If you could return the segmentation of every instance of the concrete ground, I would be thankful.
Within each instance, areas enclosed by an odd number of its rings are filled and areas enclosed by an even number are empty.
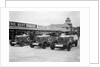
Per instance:
[[[42,49],[41,47],[37,46],[33,47],[35,48],[30,48],[30,46],[26,46],[22,47],[18,46],[11,47],[13,46],[9,46],[9,61],[12,62],[80,62],[80,47],[79,42],[77,47],[72,47],[71,51],[67,51],[67,49],[61,50],[63,49],[56,48],[55,50],[51,50],[50,47],[45,48],[47,49]]]

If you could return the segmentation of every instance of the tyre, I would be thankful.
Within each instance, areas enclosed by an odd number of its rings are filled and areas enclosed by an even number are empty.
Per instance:
[[[42,46],[43,50],[44,49],[47,47],[47,43],[43,43]]]
[[[10,43],[11,46],[15,46],[16,45],[12,42],[16,42],[13,40],[11,40]]]
[[[32,42],[33,44],[32,40],[30,43],[30,47],[33,48],[34,48],[34,44],[33,46]]]
[[[50,47],[52,51],[53,50],[55,49],[55,43],[51,43]]]
[[[34,48],[34,45],[31,44],[30,47],[33,48]]]
[[[67,51],[70,51],[71,49],[71,47],[72,43],[69,43],[67,47]]]
[[[77,47],[77,45],[78,41],[76,39],[75,43],[75,47]]]

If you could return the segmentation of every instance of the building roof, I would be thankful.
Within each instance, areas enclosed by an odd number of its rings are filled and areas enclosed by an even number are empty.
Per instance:
[[[23,27],[13,26],[9,26],[9,29],[14,29],[27,30],[33,30],[46,31],[59,31],[59,30],[63,32],[69,31],[71,31],[64,28],[31,28]]]
[[[52,24],[48,26],[51,27],[59,27],[60,28],[69,27],[69,25],[67,24]]]
[[[59,30],[63,32],[70,31],[68,28],[68,30],[64,28],[58,28],[52,27],[54,28],[48,27],[46,28],[37,28],[37,30],[49,31],[59,31]]]
[[[9,29],[16,29],[29,30],[34,30],[47,31],[59,31],[59,30],[63,32],[70,31],[69,29],[63,28],[65,27],[69,27],[69,25],[67,24],[51,24],[53,25],[46,26],[42,26],[38,25],[40,26],[37,25],[37,27],[27,27],[15,26],[17,25],[13,26],[14,25],[11,26],[10,24]],[[8,21],[11,22],[13,21]],[[16,23],[16,22],[15,21],[15,23]],[[25,24],[26,24],[26,23],[25,22]]]

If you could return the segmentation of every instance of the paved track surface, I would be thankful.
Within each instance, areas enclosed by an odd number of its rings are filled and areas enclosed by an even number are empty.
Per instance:
[[[29,46],[20,47],[18,46],[13,46],[15,47],[9,46],[10,53],[9,51],[9,61],[12,62],[80,62],[80,46],[79,45],[76,47],[72,47],[71,51],[67,51],[67,49],[63,49],[65,50],[57,48],[55,50],[51,50],[50,47],[45,48],[47,49],[42,49],[41,47],[37,46],[36,46],[33,48],[32,48]]]

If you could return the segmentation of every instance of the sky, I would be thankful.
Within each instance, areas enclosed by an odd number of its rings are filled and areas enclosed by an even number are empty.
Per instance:
[[[26,23],[30,23],[34,24],[48,26],[46,25],[55,24],[61,24],[65,23],[66,18],[69,17],[71,19],[71,23],[72,23],[74,27],[79,26],[80,26],[80,12],[78,11],[10,11],[9,14],[9,19],[10,21],[14,21]]]

